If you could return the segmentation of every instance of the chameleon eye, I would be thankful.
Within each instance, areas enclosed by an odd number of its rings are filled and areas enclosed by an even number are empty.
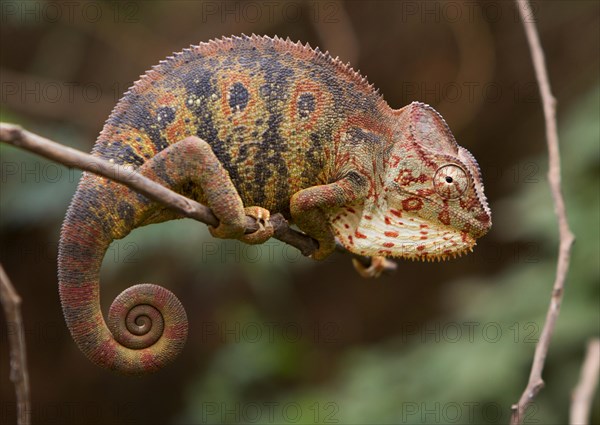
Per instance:
[[[468,186],[469,180],[468,176],[462,168],[456,165],[451,164],[440,167],[435,174],[433,183],[436,191],[440,196],[446,199],[452,199],[460,197],[464,193]]]

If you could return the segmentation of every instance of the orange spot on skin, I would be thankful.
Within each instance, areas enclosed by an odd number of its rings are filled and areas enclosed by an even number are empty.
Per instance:
[[[409,198],[407,199],[402,201],[402,206],[403,210],[408,211],[420,210],[422,208],[423,204],[423,203],[422,199],[418,198]]]
[[[180,117],[176,117],[175,121],[167,127],[166,131],[168,140],[179,140],[185,138],[184,133],[185,133],[186,125],[184,121]]]
[[[390,225],[391,223],[391,219],[390,221],[389,217],[385,216],[384,219],[386,225]]]
[[[364,218],[368,220],[372,220],[372,217],[369,215],[365,215]]]
[[[290,109],[289,113],[292,120],[297,127],[302,130],[308,130],[312,129],[320,117],[321,117],[325,101],[324,94],[319,85],[312,81],[308,80],[303,80],[296,84],[297,85],[293,88],[292,99],[289,105]],[[304,93],[309,93],[313,95],[315,100],[315,110],[311,112],[307,120],[302,120],[298,118],[299,116],[297,108],[299,97]]]
[[[254,106],[256,103],[258,96],[255,85],[252,84],[249,75],[236,71],[225,75],[225,77],[219,81],[219,87],[221,95],[221,111],[225,117],[233,115],[232,125],[248,124],[249,119],[248,112],[253,110]],[[229,104],[228,95],[230,92],[232,86],[237,82],[241,83],[248,92],[248,101],[246,106],[244,109],[234,113]]]
[[[417,250],[419,251],[423,251],[425,248],[425,246],[423,245],[419,245],[418,247],[417,245]]]
[[[171,93],[166,93],[161,96],[157,98],[157,104],[162,106],[167,105],[169,106],[175,103],[175,96]]]
[[[422,229],[430,227],[426,224],[420,224],[420,228]]]
[[[425,231],[420,231],[420,234],[425,235],[427,235],[429,233]]]
[[[395,244],[391,242],[387,242],[382,245],[387,248],[391,248],[394,247]]]
[[[357,238],[366,239],[367,237],[367,236],[357,231],[355,231],[355,235]]]
[[[395,231],[386,231],[384,234],[385,236],[395,238],[399,236],[399,233]]]
[[[349,208],[346,208],[348,212],[352,213],[353,215],[356,211],[352,208],[348,207]]]
[[[402,215],[401,211],[395,210],[396,209],[392,209],[391,208],[390,213],[397,217],[401,218],[402,216]]]

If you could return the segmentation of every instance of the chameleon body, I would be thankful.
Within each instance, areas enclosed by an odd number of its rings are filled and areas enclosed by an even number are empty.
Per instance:
[[[442,117],[429,106],[416,102],[394,111],[368,82],[351,68],[317,49],[277,38],[241,36],[196,45],[164,60],[141,77],[119,102],[108,119],[93,149],[93,154],[128,167],[210,207],[221,223],[210,231],[216,236],[260,244],[270,237],[269,212],[279,212],[320,243],[313,257],[322,260],[334,250],[336,237],[350,251],[367,256],[399,257],[425,260],[450,258],[471,249],[476,239],[489,231],[491,220],[477,163],[465,149],[458,146]],[[125,373],[139,374],[159,369],[180,351],[187,335],[185,312],[176,297],[164,288],[148,284],[132,286],[113,302],[106,323],[99,307],[99,271],[105,251],[113,240],[125,237],[133,228],[181,217],[122,185],[85,172],[63,223],[59,252],[60,295],[66,322],[78,346],[96,364]],[[245,214],[258,218],[263,225],[256,233],[244,235]]]

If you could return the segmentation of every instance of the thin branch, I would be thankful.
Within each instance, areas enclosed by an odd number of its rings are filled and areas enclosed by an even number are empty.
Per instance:
[[[598,382],[600,370],[600,339],[596,338],[588,343],[586,355],[581,371],[580,380],[573,392],[570,416],[570,425],[587,425],[589,422],[589,418],[592,405],[593,399]]]
[[[23,322],[20,309],[21,299],[15,290],[1,264],[0,265],[0,303],[2,304],[5,315],[8,328],[8,332],[10,355],[10,379],[14,384],[16,393],[18,425],[27,425],[31,423],[31,418],[29,380],[29,376],[26,358],[26,352]],[[10,329],[12,324],[15,329]]]
[[[556,118],[556,100],[552,95],[543,52],[528,0],[516,0],[530,49],[543,104],[549,160],[548,178],[551,190],[555,211],[558,221],[559,235],[560,239],[556,275],[549,307],[540,339],[536,347],[528,383],[517,404],[512,406],[511,424],[521,424],[528,406],[544,385],[542,374],[551,339],[560,310],[566,277],[569,267],[570,258],[574,237],[569,227],[561,187],[560,157]]]
[[[23,129],[19,126],[6,123],[0,123],[0,141],[22,148],[64,165],[84,170],[110,179],[125,185],[151,199],[167,206],[184,216],[212,226],[217,226],[219,222],[209,208],[193,200],[179,194],[141,175],[130,168],[112,163],[101,158],[93,156],[59,144]],[[310,255],[318,246],[317,242],[305,235],[290,228],[284,217],[278,213],[270,218],[276,232],[274,237],[297,248],[305,255]],[[246,233],[252,233],[258,229],[258,225],[254,219],[247,217],[246,228]]]
[[[62,145],[28,131],[16,125],[5,123],[0,123],[0,141],[5,142],[20,148],[30,151],[61,164],[94,173],[125,185],[139,193],[176,211],[182,215],[212,226],[217,226],[219,222],[209,208],[191,199],[185,197],[141,175],[130,168],[112,163],[101,158],[90,155]],[[270,221],[274,228],[274,237],[279,240],[299,249],[303,255],[310,256],[318,247],[318,243],[313,239],[305,234],[292,229],[282,214],[275,214],[271,216]],[[252,217],[246,217],[246,233],[252,233],[258,229],[258,224]],[[351,256],[366,267],[371,265],[371,258],[352,254]],[[383,266],[383,272],[388,274],[396,270],[396,264],[391,261],[387,261]],[[349,252],[342,247],[338,245],[338,251]]]

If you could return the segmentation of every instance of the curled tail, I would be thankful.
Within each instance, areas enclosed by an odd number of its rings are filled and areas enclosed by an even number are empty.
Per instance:
[[[113,240],[123,238],[138,225],[155,222],[156,210],[147,199],[120,185],[90,174],[84,174],[62,227],[58,258],[59,290],[64,315],[69,329],[76,343],[86,356],[97,365],[123,373],[136,375],[156,371],[174,359],[183,348],[187,335],[187,321],[186,314],[179,300],[169,291],[159,286],[148,284],[135,285],[122,292],[111,305],[106,323],[100,308],[99,272],[106,251]]]

